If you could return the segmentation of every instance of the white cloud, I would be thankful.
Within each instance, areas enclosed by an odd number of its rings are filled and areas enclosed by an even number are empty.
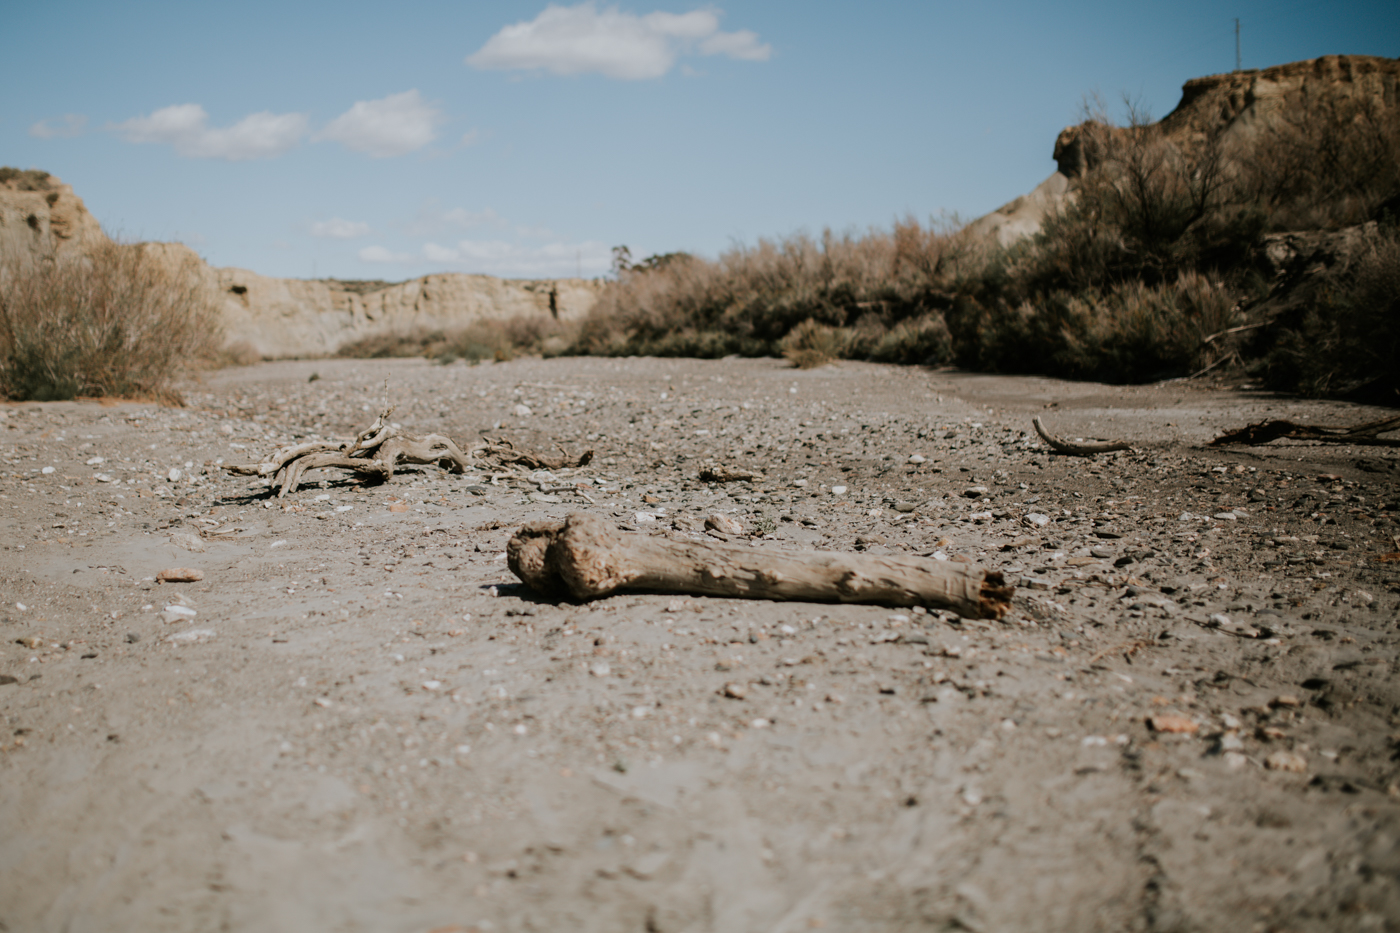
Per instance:
[[[84,115],[69,113],[60,118],[39,120],[29,128],[29,134],[34,137],[42,139],[61,138],[71,138],[81,135],[86,126],[88,118]]]
[[[295,147],[306,132],[307,116],[298,113],[276,114],[266,111],[249,115],[230,127],[209,128],[207,114],[199,104],[184,104],[163,108],[147,116],[134,118],[111,127],[130,142],[171,144],[181,156],[241,161],[279,156]]]
[[[424,147],[436,138],[435,126],[443,120],[438,111],[422,99],[417,88],[371,101],[357,101],[350,109],[327,125],[316,137],[340,142],[348,148],[378,158],[400,156]]]
[[[406,263],[414,261],[417,257],[410,254],[395,253],[382,246],[374,245],[362,248],[358,252],[358,257],[361,261],[375,263]]]
[[[655,12],[642,16],[621,12],[616,6],[600,9],[591,0],[569,8],[550,3],[534,20],[506,26],[490,38],[482,48],[465,60],[477,69],[546,71],[561,75],[596,73],[623,80],[657,79],[672,69],[679,55],[695,51],[705,55],[722,55],[750,61],[766,61],[773,51],[750,30],[728,33],[719,31],[719,11],[702,9],[680,14]]]
[[[503,276],[570,276],[580,272],[585,275],[601,274],[609,268],[612,254],[603,243],[592,241],[571,244],[559,242],[533,246],[499,240],[461,240],[453,246],[444,247],[432,242],[423,245],[423,258],[430,262],[466,271]]]
[[[311,232],[313,236],[322,238],[343,239],[353,239],[368,235],[371,231],[369,223],[349,221],[339,218],[333,218],[329,220],[313,222],[311,226]]]

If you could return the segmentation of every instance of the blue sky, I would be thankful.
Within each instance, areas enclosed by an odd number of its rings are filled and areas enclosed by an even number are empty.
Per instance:
[[[1400,56],[1400,3],[1252,2],[906,3],[760,2],[716,6],[667,0],[609,3],[481,2],[316,3],[243,1],[229,4],[46,1],[6,10],[0,80],[11,91],[0,113],[0,164],[46,169],[73,186],[108,231],[132,239],[183,240],[211,262],[278,276],[404,279],[435,271],[481,272],[512,277],[603,274],[613,245],[627,244],[635,257],[680,249],[709,255],[763,236],[887,226],[897,217],[977,216],[1032,188],[1054,170],[1051,154],[1057,131],[1076,121],[1084,94],[1132,95],[1160,117],[1176,106],[1184,80],[1234,68],[1233,18],[1241,18],[1244,67],[1262,67],[1332,53]]]

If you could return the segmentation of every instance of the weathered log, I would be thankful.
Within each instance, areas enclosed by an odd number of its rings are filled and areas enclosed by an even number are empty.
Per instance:
[[[521,527],[506,546],[509,568],[527,585],[545,594],[588,600],[626,590],[761,599],[947,608],[969,618],[1000,618],[1008,609],[1012,592],[999,573],[968,565],[915,557],[817,553],[790,554],[749,547],[703,542],[688,542],[620,532],[604,519],[588,513],[571,513],[564,522],[533,522]]]
[[[1049,433],[1039,415],[1033,418],[1033,425],[1037,433],[1052,449],[1064,454],[1078,456],[1091,456],[1096,454],[1130,449],[1131,445],[1125,441],[1118,440],[1099,443],[1075,443],[1066,441]]]

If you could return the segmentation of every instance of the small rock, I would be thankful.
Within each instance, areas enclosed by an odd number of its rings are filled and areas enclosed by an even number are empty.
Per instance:
[[[55,468],[51,466],[47,466],[42,468],[40,472],[45,475],[49,475],[55,473]]]
[[[723,534],[738,535],[745,533],[744,525],[738,520],[730,516],[719,513],[715,513],[707,517],[705,521],[705,527]]]
[[[105,462],[105,458],[100,456],[96,456],[87,460],[86,463],[88,465],[97,465],[101,464]]]
[[[727,697],[740,700],[744,700],[747,694],[747,689],[745,685],[733,682],[725,684],[721,693]]]
[[[165,623],[171,624],[192,619],[197,615],[196,610],[186,606],[178,605],[167,605],[162,613],[162,618]]]
[[[388,511],[395,513],[403,513],[409,511],[409,506],[405,503],[391,503],[388,508]]]
[[[195,534],[183,532],[178,532],[170,535],[169,540],[170,544],[188,551],[198,553],[202,553],[206,551],[206,547],[203,541]]]
[[[1106,559],[1113,556],[1113,552],[1107,548],[1099,547],[1094,547],[1090,549],[1090,555],[1096,558]]]
[[[989,490],[984,486],[975,486],[964,489],[961,495],[966,498],[975,499],[979,498],[987,494]]]
[[[1036,527],[1045,527],[1050,521],[1049,516],[1042,513],[1037,513],[1033,512],[1027,514],[1022,520],[1025,525]]]
[[[917,508],[917,503],[906,500],[895,501],[893,507],[896,512],[908,514],[914,512]]]
[[[843,485],[839,485],[837,486],[832,486],[831,493],[838,496],[843,495],[847,492],[847,487]]]
[[[808,482],[806,479],[799,479],[793,482],[793,486],[801,488],[807,486]]]
[[[1295,752],[1281,750],[1272,753],[1265,758],[1265,767],[1271,770],[1302,773],[1307,771],[1307,761],[1305,757]]]
[[[1280,695],[1271,700],[1269,705],[1276,708],[1280,707],[1297,708],[1303,705],[1301,699],[1295,695],[1288,694],[1284,695]]]
[[[139,633],[130,632],[125,635],[125,641],[130,644],[133,644],[140,641],[141,637]]]
[[[516,417],[527,417],[531,416],[533,412],[527,405],[522,404],[518,404],[513,407],[513,412]]]
[[[204,579],[204,574],[201,569],[177,567],[163,570],[158,573],[156,579],[160,582],[197,582]]]
[[[610,665],[605,662],[597,662],[589,667],[590,674],[596,677],[603,678],[607,677],[611,672]]]
[[[926,462],[926,458],[918,454],[913,454],[908,458],[908,462],[912,464],[921,464]]]
[[[1189,735],[1198,732],[1199,724],[1187,717],[1171,714],[1158,714],[1147,717],[1147,723],[1154,732],[1164,733],[1185,734]]]
[[[29,649],[36,649],[44,646],[45,642],[42,638],[35,636],[28,636],[17,639],[17,643]]]
[[[193,643],[203,641],[215,636],[215,631],[208,629],[192,629],[173,634],[167,638],[168,642],[177,644],[184,643]]]
[[[173,483],[179,481],[183,475],[181,470],[177,468],[171,468],[167,475],[167,481]]]

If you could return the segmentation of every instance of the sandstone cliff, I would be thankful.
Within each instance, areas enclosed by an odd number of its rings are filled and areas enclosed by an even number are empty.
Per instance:
[[[1365,56],[1333,55],[1266,68],[1209,76],[1186,81],[1178,106],[1154,127],[1183,152],[1192,155],[1208,144],[1217,144],[1228,159],[1248,160],[1267,136],[1287,127],[1301,127],[1310,122],[1324,122],[1342,112],[1351,120],[1394,113],[1400,105],[1400,59]],[[1058,170],[1031,192],[972,222],[967,229],[975,236],[1007,245],[1038,232],[1045,216],[1073,197],[1079,179],[1098,164],[1112,135],[1130,131],[1087,120],[1060,132],[1053,151]]]
[[[503,319],[523,315],[553,316],[562,321],[581,319],[592,307],[602,283],[587,279],[511,280],[482,275],[443,273],[395,284],[270,278],[243,269],[211,267],[183,244],[149,243],[144,248],[166,257],[172,265],[190,260],[220,300],[223,327],[229,344],[246,344],[266,359],[331,355],[343,345],[366,337],[423,330],[454,330],[481,319]],[[44,172],[0,169],[0,257],[33,257],[76,251],[107,236],[70,187]]]

